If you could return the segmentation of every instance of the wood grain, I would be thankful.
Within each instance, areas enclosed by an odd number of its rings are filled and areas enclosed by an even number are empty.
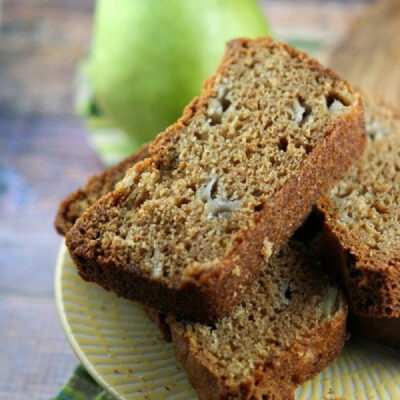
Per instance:
[[[102,168],[87,142],[85,129],[77,118],[70,116],[24,115],[0,119],[0,342],[2,347],[0,351],[0,399],[41,399],[53,397],[68,377],[77,361],[66,341],[57,317],[53,293],[54,265],[61,238],[55,234],[52,224],[57,205],[60,199],[85,181],[88,171],[95,172]]]
[[[48,399],[55,395],[77,362],[65,340],[65,336],[56,315],[55,304],[52,297],[36,297],[20,295],[0,295],[0,337],[2,341],[2,347],[0,353],[0,398],[6,400],[35,399]]]
[[[74,76],[77,63],[85,53],[90,41],[92,1],[63,1],[11,0],[4,3],[0,36],[0,344],[0,399],[43,399],[53,397],[68,378],[77,361],[67,342],[57,317],[53,292],[54,268],[55,258],[62,239],[54,233],[52,222],[59,200],[86,180],[88,174],[98,172],[102,167],[87,142],[86,130],[81,121],[74,115],[72,106]]]
[[[0,96],[0,114],[31,113],[46,113],[73,114],[72,102],[75,73],[77,64],[85,54],[89,47],[91,36],[93,2],[66,0],[55,1],[45,0],[9,0],[4,3],[3,16],[0,34],[0,69],[1,73]]]
[[[331,67],[353,83],[363,89],[377,94],[396,105],[400,107],[400,0],[381,0],[366,10],[355,23],[342,42],[333,52],[329,60]]]

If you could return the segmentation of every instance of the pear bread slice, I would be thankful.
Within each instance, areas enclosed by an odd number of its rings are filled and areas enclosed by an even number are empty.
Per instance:
[[[260,262],[264,263],[260,277],[246,293],[238,306],[232,314],[211,325],[182,321],[178,321],[172,314],[166,317],[152,309],[145,309],[151,318],[155,321],[166,340],[172,340],[176,357],[186,371],[190,382],[198,394],[200,400],[248,399],[261,400],[292,400],[295,387],[311,378],[338,356],[344,344],[347,310],[346,302],[340,290],[324,275],[312,243],[305,245],[293,239],[288,244],[283,246],[270,260],[268,264],[260,258]]]
[[[351,322],[352,329],[363,336],[400,347],[400,162],[400,111],[365,93],[364,98],[366,125],[368,140],[367,148],[360,161],[353,165],[337,186],[332,189],[328,196],[319,202],[318,208],[324,219],[324,250],[329,269],[336,273],[343,285],[352,315]]]
[[[311,207],[344,173],[363,152],[365,137],[361,98],[346,82],[305,54],[269,38],[254,40],[240,39],[229,42],[223,59],[215,74],[205,82],[201,95],[186,108],[181,119],[156,138],[149,148],[149,157],[133,166],[112,192],[102,197],[79,218],[66,236],[66,243],[82,277],[129,299],[136,300],[167,313],[203,322],[214,321],[233,310],[246,290],[258,277],[261,271],[258,255],[262,249],[268,259],[282,243],[286,242],[310,211]]]

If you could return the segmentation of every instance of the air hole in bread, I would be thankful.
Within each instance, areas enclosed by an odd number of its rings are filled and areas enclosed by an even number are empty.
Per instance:
[[[254,211],[257,212],[258,212],[262,211],[264,207],[264,203],[261,203],[259,204],[254,207]]]
[[[247,147],[245,151],[245,154],[247,158],[250,158],[252,156],[253,152],[251,148],[249,147]]]
[[[196,132],[195,130],[194,135],[198,140],[203,140],[203,137],[201,132],[197,131]]]
[[[179,201],[177,203],[177,207],[180,208],[184,205],[189,204],[190,202],[190,200],[186,198],[181,198],[183,199],[179,199]]]
[[[304,146],[304,148],[306,152],[306,154],[312,153],[311,152],[313,148],[311,145],[307,144]]]
[[[290,286],[290,284],[289,284],[286,289],[284,293],[285,298],[289,300],[291,300],[292,296],[292,290]]]
[[[197,189],[195,185],[196,184],[191,183],[187,185],[188,190],[189,189],[194,193],[196,193]]]
[[[224,112],[230,107],[231,103],[228,99],[224,97],[224,98],[221,99],[222,111]]]
[[[264,126],[264,130],[265,130],[272,126],[273,125],[273,121],[270,119],[269,119],[265,122]]]
[[[258,188],[257,188],[253,190],[252,194],[254,197],[258,197],[262,195],[262,191]]]
[[[281,151],[285,152],[287,151],[288,143],[288,139],[285,137],[281,137],[279,140],[278,146]]]
[[[211,199],[215,199],[217,194],[218,185],[218,181],[215,177],[211,182],[210,191],[209,190],[209,195]]]

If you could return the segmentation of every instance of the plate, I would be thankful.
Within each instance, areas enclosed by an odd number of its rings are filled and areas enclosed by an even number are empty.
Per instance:
[[[164,341],[154,323],[149,319],[140,305],[120,298],[94,284],[83,281],[79,276],[65,246],[62,244],[57,261],[55,279],[55,292],[58,313],[69,343],[80,361],[92,376],[110,395],[119,400],[194,400],[198,398],[187,380],[185,373],[174,358],[171,344]],[[343,399],[348,400],[391,400],[400,399],[400,358],[397,352],[387,347],[359,339],[352,339],[345,347],[340,357],[312,380],[299,387],[296,391],[295,400]]]

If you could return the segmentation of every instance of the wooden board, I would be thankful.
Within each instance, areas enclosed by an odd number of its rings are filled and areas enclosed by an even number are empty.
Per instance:
[[[329,59],[330,66],[337,72],[362,89],[370,91],[377,94],[396,105],[400,107],[400,0],[381,0],[366,9],[352,27],[341,43],[332,53]]]

